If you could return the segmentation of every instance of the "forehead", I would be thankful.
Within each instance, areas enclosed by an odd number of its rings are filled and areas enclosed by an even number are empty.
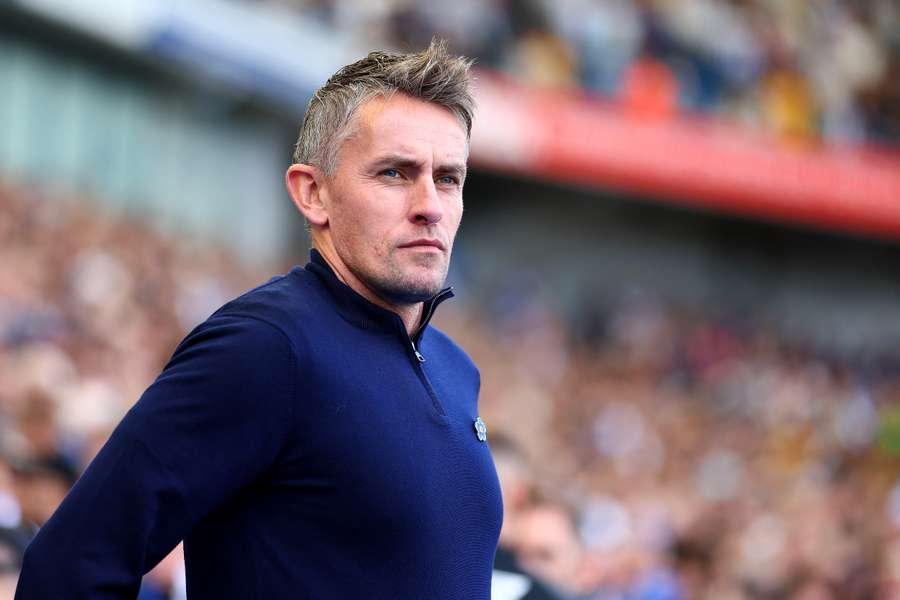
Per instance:
[[[414,155],[429,154],[444,160],[449,159],[465,162],[468,152],[468,143],[465,129],[459,119],[448,108],[399,93],[387,97],[377,96],[367,101],[358,109],[354,119],[353,133],[346,143],[367,154],[378,154],[384,152],[393,152]]]

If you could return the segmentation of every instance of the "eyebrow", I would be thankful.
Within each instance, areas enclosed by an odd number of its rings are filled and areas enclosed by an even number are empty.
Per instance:
[[[396,154],[388,154],[377,159],[372,163],[372,167],[376,169],[389,166],[393,166],[405,168],[421,168],[421,162],[407,156]],[[464,177],[467,172],[467,166],[463,163],[451,163],[438,165],[433,172],[443,174],[447,173],[454,174]]]

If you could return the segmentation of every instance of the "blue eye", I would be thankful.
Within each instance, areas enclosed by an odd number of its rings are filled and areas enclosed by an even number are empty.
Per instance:
[[[454,185],[458,183],[457,179],[455,177],[447,175],[448,176],[443,176],[438,179],[439,183],[451,185]]]
[[[400,174],[398,170],[394,169],[385,169],[381,174],[390,178],[394,178],[399,176]]]

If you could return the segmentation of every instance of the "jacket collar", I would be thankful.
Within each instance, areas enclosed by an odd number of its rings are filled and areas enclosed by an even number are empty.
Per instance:
[[[324,285],[333,299],[336,310],[344,319],[360,328],[386,333],[395,333],[399,329],[405,333],[405,328],[399,315],[371,302],[356,292],[337,278],[330,266],[316,249],[310,249],[310,261],[304,268],[315,274]],[[446,287],[429,299],[424,302],[421,320],[412,337],[414,341],[418,341],[440,303],[454,296],[452,288]]]

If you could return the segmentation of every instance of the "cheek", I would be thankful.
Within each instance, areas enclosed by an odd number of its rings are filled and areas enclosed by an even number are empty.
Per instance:
[[[461,222],[463,211],[463,206],[461,202],[458,202],[446,210],[446,226],[448,231],[451,235],[451,239],[455,234]]]
[[[359,207],[343,206],[335,211],[335,217],[332,222],[333,236],[338,244],[353,249],[361,254],[360,258],[365,259],[374,255],[379,256],[383,255],[389,239],[389,229],[385,225],[385,218],[368,207]]]

